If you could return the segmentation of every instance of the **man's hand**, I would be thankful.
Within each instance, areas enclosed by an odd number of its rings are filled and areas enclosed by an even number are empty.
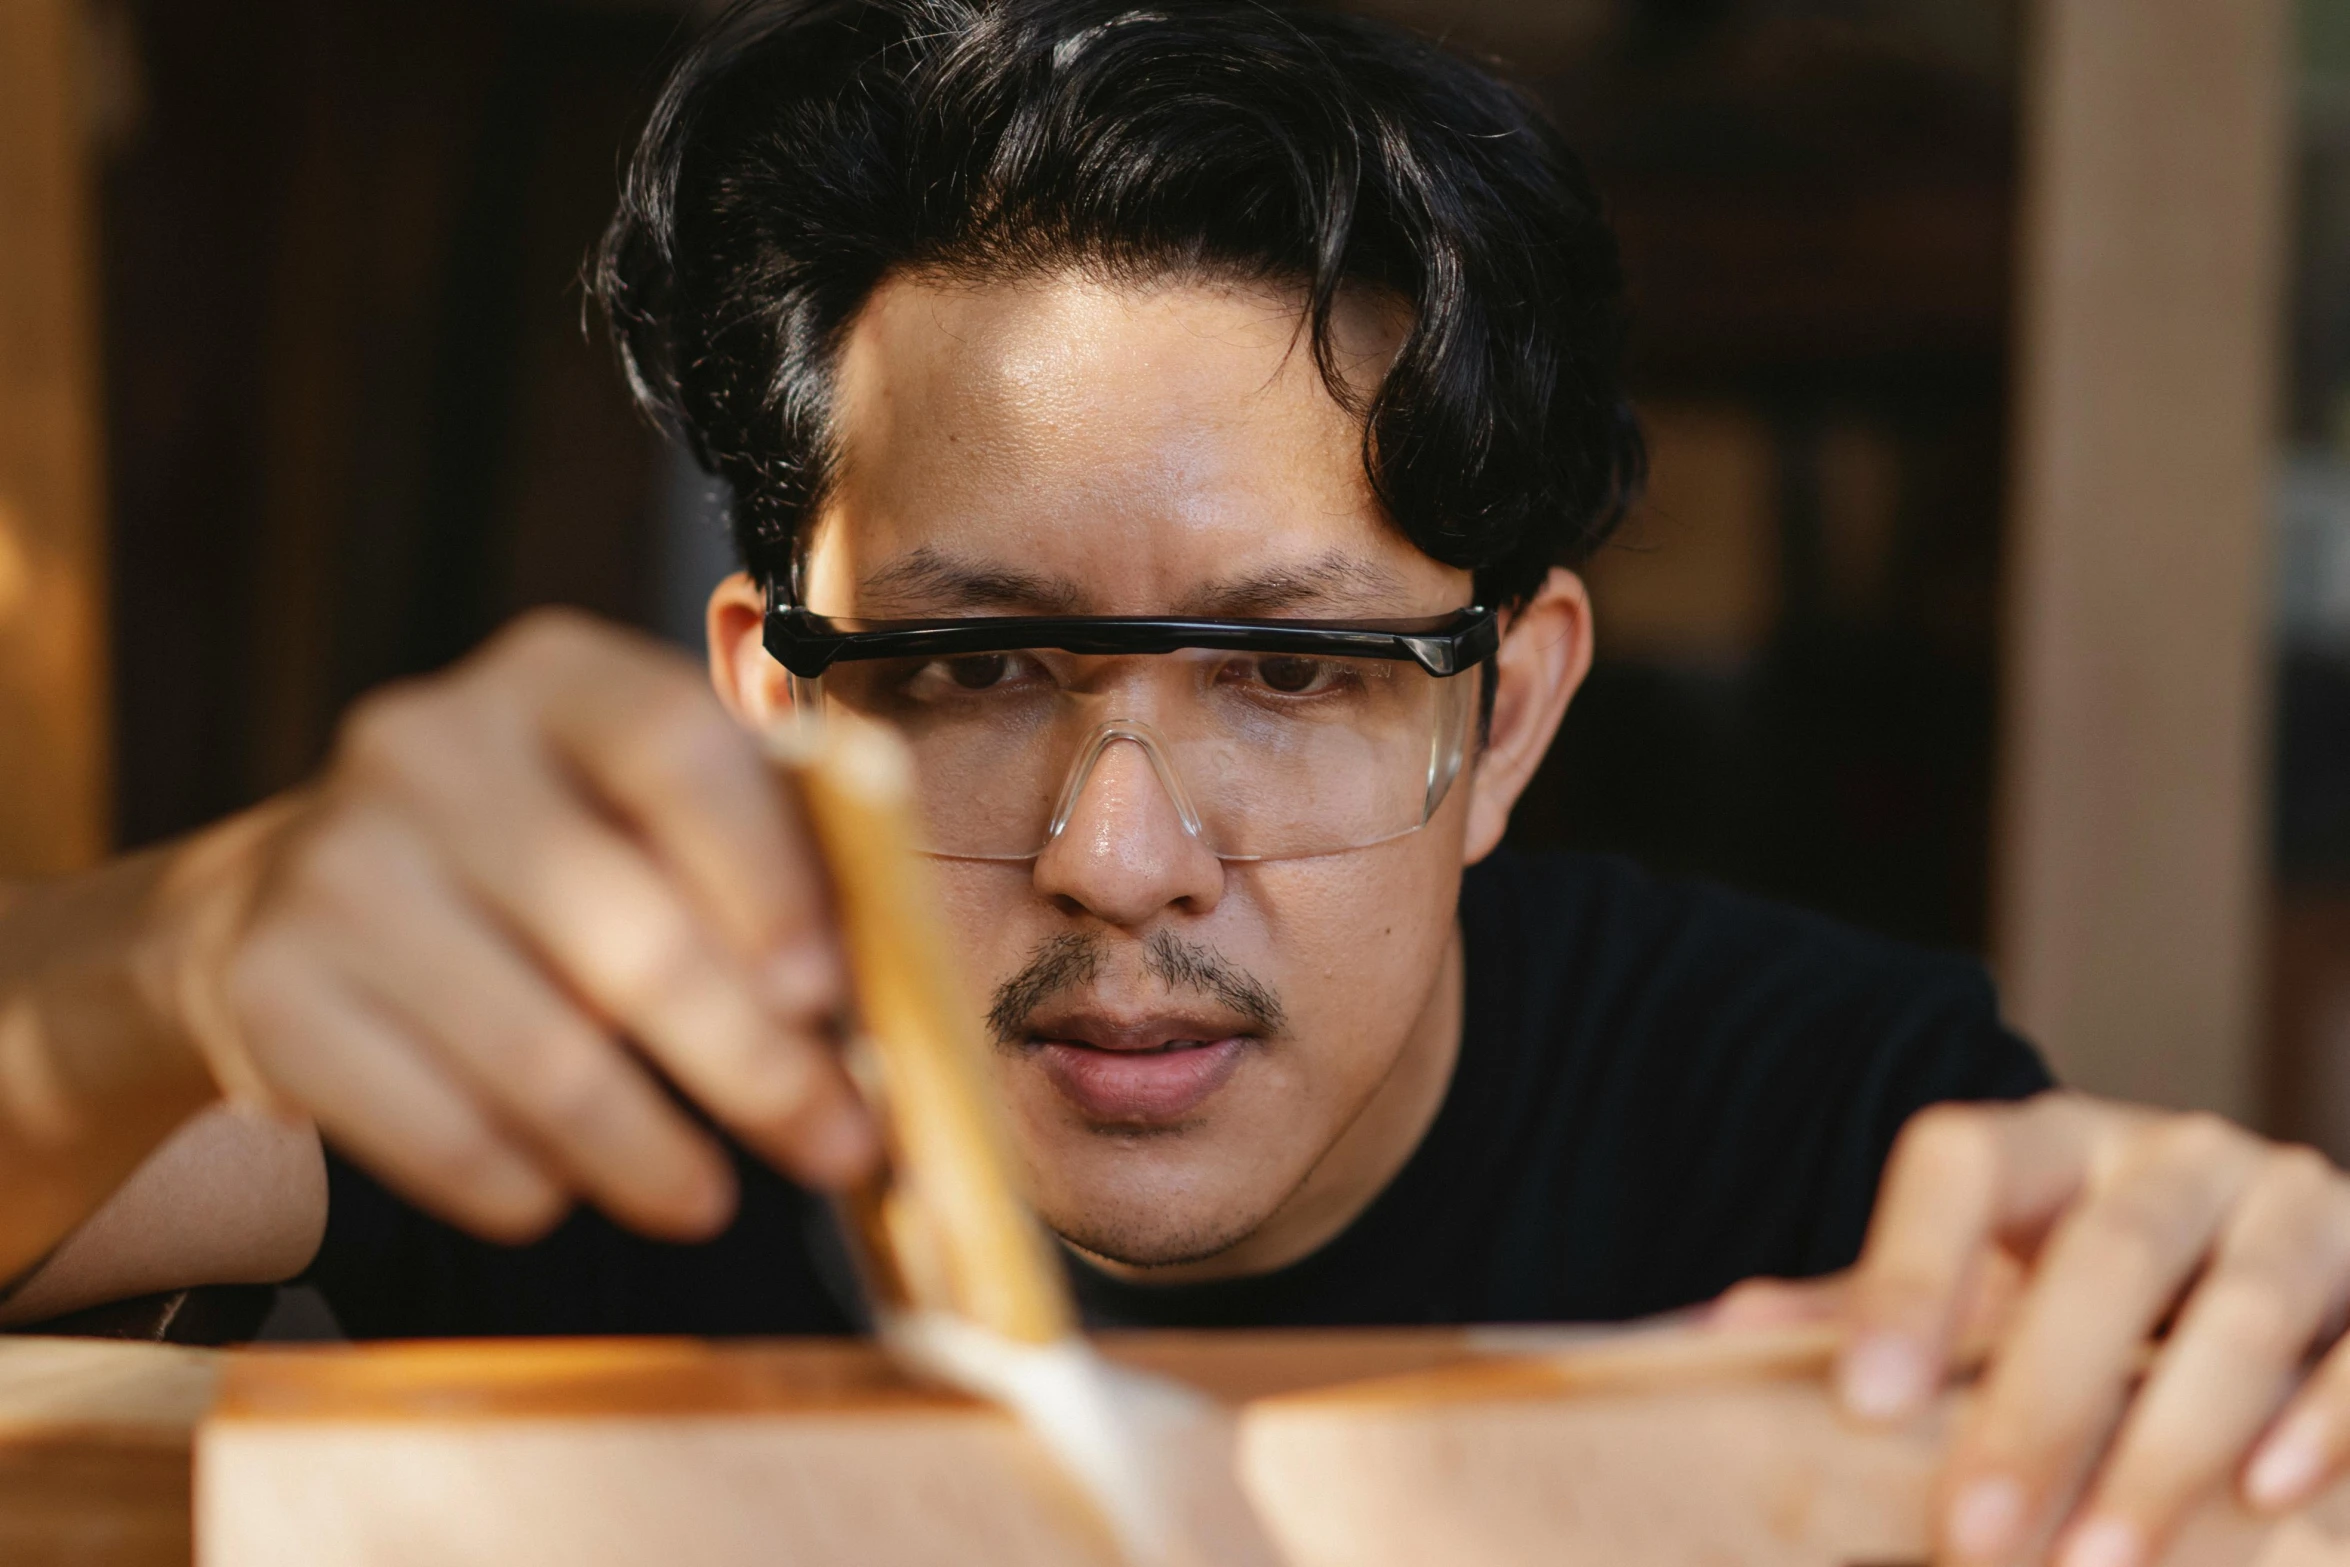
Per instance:
[[[2263,1511],[2295,1506],[2342,1473],[2350,1448],[2350,1354],[2334,1346],[2350,1310],[2350,1180],[2309,1149],[2273,1146],[2214,1116],[2162,1114],[2054,1092],[2019,1105],[1943,1105],[1916,1116],[1897,1141],[1861,1261],[1850,1274],[1817,1285],[1745,1285],[1718,1308],[1732,1320],[1832,1311],[1850,1325],[1838,1379],[1845,1403],[1864,1419],[1895,1420],[1923,1405],[1973,1340],[1991,1353],[1979,1395],[1952,1448],[1942,1484],[1942,1561],[1970,1565],[2015,1561],[2071,1508],[2054,1540],[2059,1567],[2130,1567],[2154,1561],[2187,1510],[2226,1485]]]
[[[521,1240],[547,1229],[580,1196],[640,1231],[681,1239],[711,1234],[731,1215],[734,1185],[722,1152],[660,1085],[663,1078],[757,1152],[816,1184],[840,1184],[871,1163],[877,1138],[825,1039],[845,987],[816,860],[786,792],[689,662],[642,638],[568,614],[541,614],[518,624],[453,673],[372,696],[352,713],[328,772],[270,839],[251,914],[216,975],[235,1034],[266,1085],[412,1198],[486,1237]]]

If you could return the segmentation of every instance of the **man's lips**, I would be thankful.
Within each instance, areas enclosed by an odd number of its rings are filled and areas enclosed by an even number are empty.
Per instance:
[[[1255,1039],[1232,1031],[1229,1022],[1208,1019],[1162,1018],[1124,1022],[1094,1016],[1049,1019],[1029,1029],[1024,1047],[1056,1089],[1089,1119],[1100,1122],[1151,1125],[1177,1121],[1193,1112],[1229,1080]]]

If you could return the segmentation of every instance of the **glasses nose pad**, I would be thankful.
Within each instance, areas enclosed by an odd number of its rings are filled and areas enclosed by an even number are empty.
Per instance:
[[[1079,747],[1047,828],[1047,843],[1057,840],[1073,815],[1093,771],[1112,745],[1121,742],[1134,744],[1144,753],[1161,787],[1176,810],[1186,832],[1196,839],[1202,835],[1202,821],[1170,759],[1164,741],[1149,724],[1136,720],[1116,719],[1099,724]]]

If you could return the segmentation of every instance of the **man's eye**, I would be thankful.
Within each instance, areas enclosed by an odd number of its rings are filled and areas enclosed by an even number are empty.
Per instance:
[[[1269,689],[1285,694],[1303,694],[1316,689],[1327,682],[1330,667],[1324,661],[1294,656],[1271,656],[1257,660],[1255,668],[1256,678]]]
[[[952,658],[942,661],[946,676],[957,686],[966,690],[983,690],[1001,684],[1011,672],[1012,660],[1009,655],[1000,653]]]
[[[898,688],[902,698],[930,704],[975,695],[1011,695],[1038,690],[1047,673],[1034,657],[1016,652],[944,656],[922,661],[902,675]]]

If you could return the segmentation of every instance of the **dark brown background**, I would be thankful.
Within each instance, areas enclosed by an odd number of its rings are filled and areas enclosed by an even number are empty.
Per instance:
[[[120,730],[119,828],[131,844],[190,827],[295,779],[316,762],[352,694],[453,659],[522,607],[559,601],[682,632],[710,547],[680,544],[677,466],[626,407],[604,346],[583,324],[577,266],[609,207],[618,155],[686,18],[658,7],[500,3],[304,4],[283,0],[151,0],[107,14],[117,87],[102,203]],[[1522,840],[1620,846],[1666,868],[1709,872],[1931,942],[1982,943],[2013,157],[2013,28],[1979,0],[1897,4],[1540,0],[1526,6],[1399,7],[1509,52],[1591,158],[1623,232],[1638,304],[1637,387],[1658,428],[1659,501],[1598,570],[1604,661],[1516,828]],[[1745,565],[1726,604],[1676,584],[1675,561],[1711,550]]]

